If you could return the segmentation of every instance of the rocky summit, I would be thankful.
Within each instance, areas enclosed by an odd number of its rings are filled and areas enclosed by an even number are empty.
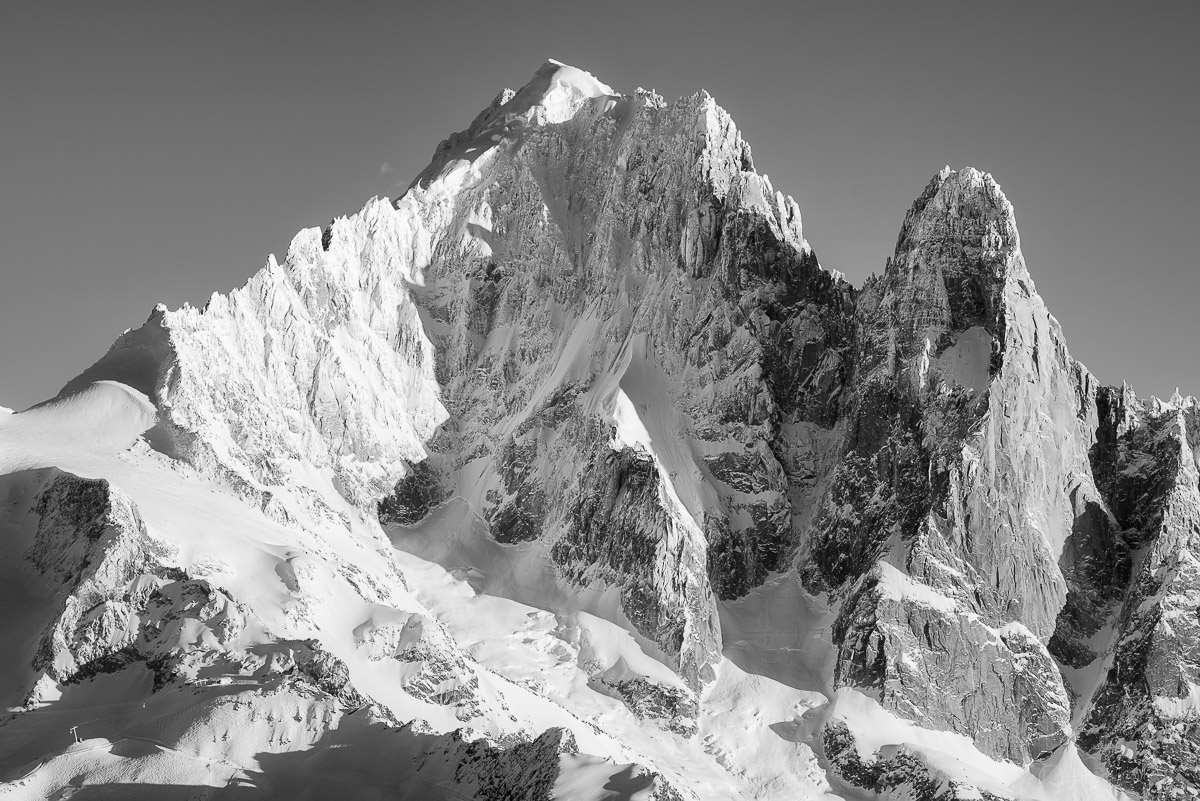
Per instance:
[[[1039,296],[1022,253],[1013,209],[991,176],[970,168],[938,171],[907,212],[885,269],[858,288],[823,266],[805,238],[798,206],[761,175],[731,117],[704,91],[669,103],[652,92],[619,93],[587,73],[551,60],[519,91],[504,90],[466,129],[445,139],[405,193],[301,233],[242,287],[199,308],[157,309],[50,401],[0,417],[0,639],[0,794],[13,798],[582,799],[1170,799],[1200,796],[1200,406],[1193,398],[1150,399],[1102,384],[1068,354],[1064,333]]]

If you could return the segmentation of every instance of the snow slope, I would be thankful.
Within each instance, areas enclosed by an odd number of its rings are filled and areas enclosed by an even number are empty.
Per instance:
[[[0,414],[0,474],[53,464],[53,458],[79,451],[113,452],[129,446],[156,422],[155,407],[143,393],[119,382],[106,380],[96,382],[73,393],[47,401],[18,414]]]
[[[472,642],[441,639],[434,614],[408,589],[394,561],[362,520],[349,511],[350,529],[304,520],[306,528],[279,525],[229,491],[141,444],[116,454],[77,452],[67,459],[26,449],[27,458],[56,464],[53,470],[11,472],[0,481],[8,498],[27,503],[34,487],[58,469],[87,478],[101,478],[128,495],[168,568],[216,589],[233,604],[223,616],[246,618],[232,627],[189,616],[164,654],[184,656],[173,686],[153,692],[157,679],[137,662],[115,673],[60,684],[26,668],[21,683],[4,686],[31,695],[33,707],[3,721],[0,754],[9,779],[47,761],[22,783],[17,797],[45,797],[83,774],[88,784],[148,783],[222,786],[263,769],[273,754],[299,754],[318,743],[361,750],[383,748],[395,721],[418,720],[421,732],[449,734],[468,723],[475,736],[537,734],[556,724],[573,731],[582,753],[598,754],[586,769],[594,775],[609,763],[608,778],[636,760],[626,745],[574,713],[527,690],[510,659],[497,660],[508,676],[496,673],[461,651]],[[355,686],[381,707],[365,717],[358,733],[339,734],[340,704],[306,688],[290,689],[278,665],[294,658],[299,643],[313,640],[343,661]],[[469,690],[457,705],[442,706],[411,686],[424,667],[389,658],[408,638],[424,648],[442,678],[434,689],[445,693],[455,686]],[[22,551],[37,548],[36,514],[6,536],[4,565],[16,567],[31,595],[60,599],[49,578],[21,569]],[[590,638],[590,653],[641,664],[646,660],[633,644],[620,645],[602,631]],[[33,629],[25,633],[9,632],[8,643],[37,642],[42,625],[37,618],[18,618],[5,623]],[[453,587],[459,582],[438,569],[422,587]],[[75,724],[83,738],[98,738],[85,753],[69,746]],[[310,757],[280,762],[290,775]],[[351,774],[343,783],[355,792],[367,793],[358,780]],[[541,648],[560,641],[543,631]],[[145,572],[129,586],[157,580]],[[541,665],[528,656],[530,674],[540,673]],[[468,797],[468,790],[450,790],[446,797]],[[283,777],[267,770],[268,786]],[[510,636],[520,630],[503,620]],[[19,696],[6,699],[19,709]]]

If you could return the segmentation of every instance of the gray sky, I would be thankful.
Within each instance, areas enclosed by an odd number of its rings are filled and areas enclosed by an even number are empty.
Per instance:
[[[20,409],[49,396],[100,355],[123,329],[141,324],[159,300],[174,308],[239,286],[274,252],[282,257],[294,232],[355,211],[373,194],[394,196],[428,162],[439,139],[467,124],[504,86],[519,88],[548,56],[582,67],[620,91],[652,87],[670,99],[705,88],[730,112],[754,148],[756,167],[800,203],[807,237],[826,266],[844,271],[855,283],[883,267],[908,206],[939,167],[971,165],[994,174],[1015,206],[1026,260],[1043,297],[1064,326],[1070,350],[1106,384],[1128,379],[1141,394],[1200,393],[1200,265],[1194,240],[1200,228],[1199,4],[887,3],[699,2],[377,3],[6,4],[0,42],[0,404]]]

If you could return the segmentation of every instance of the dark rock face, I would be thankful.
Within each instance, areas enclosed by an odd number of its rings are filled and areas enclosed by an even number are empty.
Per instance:
[[[419,303],[431,321],[437,374],[450,420],[431,445],[448,476],[481,476],[469,487],[446,487],[475,505],[500,544],[544,546],[564,581],[579,588],[618,588],[622,611],[637,631],[658,645],[696,690],[704,683],[720,647],[714,603],[743,597],[777,571],[798,568],[809,591],[828,593],[837,608],[835,684],[869,693],[888,709],[925,726],[968,734],[990,756],[1022,762],[1044,755],[1072,737],[1072,715],[1091,693],[1058,668],[1081,671],[1101,655],[1101,635],[1124,599],[1141,540],[1120,511],[1162,491],[1117,478],[1119,402],[1068,355],[1061,330],[1037,295],[1022,257],[1012,208],[991,177],[972,170],[939,172],[909,210],[884,273],[857,291],[823,269],[802,239],[794,209],[748,167],[747,149],[727,119],[702,96],[667,105],[651,95],[583,106],[569,121],[523,130],[520,146],[502,151],[490,165],[492,179],[462,191],[450,230],[433,249]],[[471,142],[506,114],[503,100],[459,138]],[[651,444],[630,441],[619,409],[631,409]]]
[[[44,635],[34,660],[34,669],[47,672],[60,682],[78,681],[101,672],[111,672],[143,656],[139,630],[163,588],[186,578],[165,563],[165,548],[150,537],[133,502],[103,479],[86,479],[58,471],[39,495],[35,508],[38,518],[36,537],[24,557],[32,567],[61,588],[62,605],[58,615]]]
[[[834,722],[823,728],[822,745],[825,757],[835,774],[848,784],[875,793],[879,798],[900,801],[965,801],[969,799],[982,799],[986,801],[1006,801],[1006,797],[997,795],[960,780],[956,780],[933,768],[921,754],[902,747],[887,757],[878,756],[864,759],[858,752],[854,736],[844,723]]]
[[[920,724],[967,734],[984,753],[1043,756],[1065,742],[1071,706],[1053,661],[1039,641],[1023,627],[1013,625],[997,630],[957,612],[949,598],[894,599],[894,588],[884,588],[889,579],[869,575],[860,590],[847,600],[845,610],[835,623],[834,637],[841,645],[834,679],[839,686],[856,687],[877,697],[881,704]]]
[[[463,715],[479,714],[481,710],[477,695],[479,684],[478,679],[467,664],[462,654],[436,626],[422,624],[415,628],[415,636],[410,643],[402,640],[392,658],[417,669],[404,686],[407,692],[417,698],[442,706],[452,707]]]
[[[768,574],[784,568],[797,545],[792,523],[792,508],[787,501],[788,485],[782,466],[767,448],[737,452],[727,451],[707,458],[705,466],[724,496],[726,516],[712,516],[707,530],[709,579],[718,598],[729,599],[740,597],[763,581]],[[739,515],[749,519],[751,524],[735,529],[730,525],[730,516]]]
[[[402,525],[412,525],[421,521],[439,504],[445,499],[437,471],[425,460],[412,465],[409,472],[394,486],[394,492],[378,504],[377,514],[382,523],[394,523]]]
[[[1084,717],[1079,739],[1081,746],[1097,752],[1119,783],[1149,798],[1171,798],[1200,793],[1200,728],[1196,721],[1197,688],[1200,684],[1200,603],[1195,592],[1200,580],[1196,559],[1200,549],[1200,492],[1194,447],[1200,427],[1200,411],[1183,401],[1145,406],[1125,390],[1111,390],[1101,396],[1102,428],[1095,452],[1098,474],[1120,526],[1124,553],[1133,552],[1118,564],[1125,575],[1134,567],[1120,608],[1111,618],[1115,631],[1106,669]]]
[[[454,778],[462,787],[475,787],[472,797],[485,801],[552,801],[557,796],[552,792],[561,772],[560,757],[579,753],[572,733],[560,728],[551,728],[529,741],[497,745],[481,740],[465,743]],[[684,796],[662,777],[639,766],[633,766],[636,770],[636,778],[630,785],[644,792],[648,801],[682,801]]]
[[[699,713],[699,706],[696,698],[692,693],[679,688],[666,686],[640,677],[613,681],[602,675],[591,682],[620,697],[638,718],[660,721],[665,729],[689,738],[697,732],[696,719]]]
[[[667,104],[652,94],[641,95],[585,104],[567,121],[523,128],[518,146],[501,145],[487,168],[492,179],[460,190],[445,234],[434,244],[418,300],[430,324],[438,381],[450,419],[430,445],[447,476],[472,476],[470,486],[446,487],[475,506],[498,543],[544,545],[566,581],[581,588],[619,587],[622,610],[638,631],[658,644],[697,689],[720,652],[713,596],[737,598],[786,565],[801,545],[797,520],[809,515],[825,464],[817,451],[837,415],[846,373],[854,293],[842,280],[822,269],[801,236],[798,209],[752,170],[747,148],[729,118],[704,94]],[[641,456],[614,423],[615,407],[627,401],[635,411],[668,410],[649,424],[655,443],[676,442],[669,452],[649,449]],[[448,150],[513,122],[518,96],[499,102],[447,146]]]
[[[501,443],[496,465],[502,487],[489,493],[488,502],[496,504],[490,508],[489,519],[493,536],[498,542],[509,543],[533,541],[542,535],[548,513],[545,488],[537,467],[539,462],[549,457],[551,449],[558,447],[559,432],[577,411],[578,388],[568,387],[556,392],[537,415],[532,416],[515,431],[510,438]],[[573,429],[562,431],[564,438],[570,438]]]
[[[476,797],[488,801],[551,801],[553,796],[551,792],[559,774],[559,753],[573,753],[577,751],[572,734],[560,728],[550,728],[530,742],[515,744],[508,748],[499,748],[484,741],[476,741],[467,745],[464,757],[455,776],[460,783],[477,785]]]
[[[319,690],[338,700],[350,712],[368,704],[369,700],[355,689],[350,681],[349,671],[345,663],[332,654],[320,648],[318,644],[310,641],[296,652],[295,661],[296,670],[315,685]]]
[[[1132,552],[1128,541],[1105,505],[1092,499],[1082,499],[1077,489],[1074,496],[1077,506],[1072,532],[1060,558],[1060,565],[1069,590],[1066,601],[1058,617],[1054,634],[1048,644],[1049,650],[1060,663],[1081,670],[1101,655],[1088,643],[1108,622],[1128,585],[1132,566]]]
[[[26,554],[26,558],[42,573],[74,589],[86,579],[88,568],[98,569],[107,551],[114,550],[123,538],[144,539],[148,536],[137,510],[120,495],[115,496],[107,481],[86,479],[60,472],[40,494],[35,508],[39,519],[36,542]],[[117,572],[120,578],[130,579],[145,557],[141,547],[129,547],[131,561],[120,565]]]
[[[551,556],[565,570],[584,565],[616,583],[623,581],[622,606],[638,630],[652,637],[669,653],[679,654],[683,642],[683,621],[663,616],[652,582],[641,567],[654,563],[659,532],[668,526],[667,514],[658,504],[660,489],[658,473],[651,459],[627,448],[620,451],[596,456],[589,464],[589,472],[581,480],[582,493],[565,534],[554,545]],[[570,576],[582,583],[583,576]]]
[[[1053,632],[1066,593],[1056,556],[1078,505],[1085,517],[1091,498],[1079,408],[1078,373],[1061,343],[1061,335],[1033,290],[1020,253],[1011,208],[990,177],[968,170],[939,174],[909,211],[884,276],[867,283],[856,303],[853,369],[843,399],[841,456],[819,506],[799,564],[808,587],[844,598],[833,634],[839,653],[834,682],[870,693],[887,708],[929,727],[968,733],[986,753],[1020,762],[1048,751],[1069,737],[1070,699],[1045,644]],[[1015,452],[1017,445],[1045,450],[1045,462]]]

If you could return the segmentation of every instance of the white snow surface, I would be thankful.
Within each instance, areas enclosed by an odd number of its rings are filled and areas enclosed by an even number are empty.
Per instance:
[[[480,734],[538,733],[550,726],[565,726],[575,734],[582,756],[564,759],[560,785],[575,798],[637,797],[649,782],[628,766],[637,763],[664,772],[699,798],[773,797],[823,798],[823,774],[808,746],[779,738],[770,724],[788,719],[790,707],[812,695],[726,664],[707,696],[700,738],[686,739],[637,718],[623,703],[590,683],[591,676],[606,673],[612,678],[640,676],[681,688],[680,677],[643,651],[630,631],[586,612],[566,615],[473,590],[470,570],[450,571],[406,552],[383,550],[370,522],[342,500],[339,509],[352,521],[348,530],[316,522],[298,504],[292,508],[304,527],[279,525],[229,491],[139,442],[131,450],[42,453],[27,445],[26,458],[86,477],[104,477],[135,502],[150,533],[183,571],[214,581],[253,612],[262,625],[231,654],[272,652],[284,641],[313,637],[347,663],[353,682],[402,720],[417,719],[436,732],[448,732],[466,723]],[[0,744],[0,760],[5,776],[28,774],[11,788],[17,798],[44,797],[84,775],[86,785],[122,781],[221,786],[242,781],[272,754],[299,753],[321,739],[322,726],[335,725],[340,713],[287,694],[262,696],[263,682],[231,665],[225,672],[208,672],[198,701],[188,693],[152,694],[148,675],[125,672],[43,694],[41,708],[25,714],[33,733]],[[480,714],[466,718],[407,694],[402,666],[380,656],[380,643],[399,636],[415,617],[427,627],[442,625],[465,660],[466,678],[479,681]],[[786,759],[782,773],[768,767],[744,777],[728,757],[743,746],[747,737]],[[43,471],[19,470],[0,477],[0,497],[27,497]],[[4,543],[4,564],[17,564],[29,532],[9,532]],[[6,627],[27,625],[30,631],[5,631],[7,642],[20,643],[40,634],[40,623],[17,616]],[[193,704],[225,710],[183,733],[177,726],[199,714]],[[364,725],[346,747],[373,748],[373,730]],[[40,579],[25,577],[20,590],[38,599],[45,594]],[[599,791],[612,780],[630,790],[629,796],[612,796]],[[247,726],[235,711],[244,704],[260,723]],[[321,495],[333,504],[339,499],[326,475]],[[78,724],[84,744],[70,747],[69,726]],[[26,668],[19,685],[28,688],[40,679]],[[279,728],[297,714],[306,721],[297,728]],[[320,485],[319,474],[305,480]]]
[[[410,194],[415,190],[422,197],[436,198],[477,182],[482,178],[481,170],[488,162],[486,158],[475,165],[501,143],[516,140],[527,127],[562,123],[572,118],[584,104],[597,99],[607,99],[606,110],[621,96],[587,72],[550,59],[535,74],[529,83],[515,93],[510,90],[501,93],[493,107],[484,111],[469,130],[446,141],[447,147],[432,164],[415,179]]]
[[[886,562],[879,562],[872,570],[870,575],[878,580],[877,586],[884,597],[898,601],[907,600],[930,607],[946,614],[954,614],[959,608],[955,600],[935,590],[922,582],[916,581],[894,566]]]
[[[156,423],[155,407],[144,394],[120,382],[105,380],[93,383],[75,392],[47,401],[20,413],[0,415],[0,474],[54,464],[54,459],[77,451],[114,452],[132,445],[140,435]]]
[[[347,664],[353,682],[401,720],[420,720],[434,731],[448,732],[466,723],[479,734],[538,733],[553,725],[573,730],[582,752],[596,757],[587,769],[594,774],[606,758],[610,777],[632,762],[655,764],[599,723],[613,715],[632,733],[639,725],[621,703],[589,688],[577,658],[582,649],[589,657],[678,684],[678,678],[641,652],[628,633],[589,615],[561,625],[546,611],[487,596],[476,596],[467,584],[437,566],[381,547],[378,530],[343,501],[340,507],[352,523],[348,529],[317,523],[297,505],[293,510],[304,528],[277,524],[224,488],[140,444],[117,455],[83,449],[68,457],[27,447],[23,453],[33,462],[50,463],[79,476],[105,478],[135,502],[150,534],[186,573],[214,581],[262,621],[252,639],[231,648],[231,654],[270,653],[293,639],[315,638]],[[181,700],[150,695],[147,681],[115,691],[117,675],[45,695],[41,709],[25,714],[41,734],[0,745],[0,761],[7,775],[33,757],[48,760],[28,787],[58,787],[82,770],[93,784],[121,775],[158,776],[165,784],[199,780],[216,787],[252,769],[266,752],[288,752],[319,736],[319,730],[279,743],[277,728],[237,728],[231,739],[222,740],[222,728],[209,726],[188,735],[200,744],[186,750],[166,735],[150,741],[171,741],[171,753],[203,747],[209,769],[148,774],[145,764],[115,773],[75,759],[73,749],[55,756],[69,723],[81,723],[81,736],[104,732],[107,741],[88,745],[103,762],[117,742],[135,736],[141,705],[182,704]],[[381,644],[399,636],[414,616],[428,629],[444,621],[456,638],[448,657],[462,649],[467,653],[456,681],[478,681],[479,711],[465,717],[408,694],[404,664],[379,658]],[[269,717],[271,704],[255,695],[262,683],[231,664],[223,674],[209,672],[206,681],[232,682],[222,693],[246,690],[243,702]],[[23,469],[0,478],[0,496],[27,496],[42,473]],[[10,532],[4,543],[5,564],[16,564],[28,533]],[[38,620],[15,617],[6,626],[29,625],[31,632],[5,632],[15,644],[40,634]],[[26,576],[19,581],[24,594],[44,598],[41,580]],[[667,756],[673,749],[644,733],[640,740]],[[39,678],[26,668],[20,686],[31,688]],[[322,495],[334,503],[338,497],[327,479]],[[147,745],[147,758],[159,750]],[[408,587],[396,566],[404,568]]]

